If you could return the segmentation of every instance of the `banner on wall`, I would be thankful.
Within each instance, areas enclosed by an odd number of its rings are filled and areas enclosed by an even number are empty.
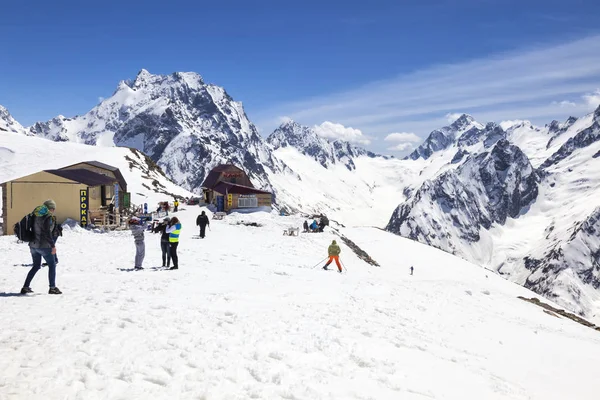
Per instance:
[[[119,184],[115,184],[114,187],[115,198],[114,202],[114,206],[117,210],[119,207]]]
[[[89,202],[88,195],[89,189],[81,189],[80,192],[80,225],[83,227],[87,227],[88,223],[89,216],[88,213],[88,206]]]

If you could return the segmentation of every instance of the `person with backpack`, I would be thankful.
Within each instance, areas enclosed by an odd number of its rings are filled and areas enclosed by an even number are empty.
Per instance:
[[[169,248],[169,233],[166,232],[166,230],[170,221],[170,217],[165,217],[163,221],[156,226],[153,230],[154,233],[161,233],[161,237],[160,241],[162,254],[162,268],[170,268],[171,258]]]
[[[53,234],[55,222],[53,215],[56,209],[56,203],[52,200],[47,200],[42,205],[35,208],[31,215],[27,216],[31,219],[31,225],[28,227],[31,233],[29,244],[33,265],[26,278],[21,294],[34,293],[30,286],[34,277],[41,267],[43,257],[48,266],[49,294],[63,294],[55,285],[56,271],[56,267],[55,256],[56,252],[55,241]],[[25,239],[21,235],[18,239]]]
[[[170,221],[166,231],[169,235],[169,250],[171,257],[173,261],[173,266],[168,269],[170,270],[174,270],[178,269],[178,260],[177,249],[179,242],[179,237],[182,225],[178,219],[179,218],[173,217]]]
[[[129,221],[129,228],[133,234],[136,251],[134,265],[134,270],[143,270],[142,264],[145,257],[145,249],[144,234],[145,228],[141,219],[137,217],[132,217]]]
[[[335,261],[338,268],[338,272],[342,274],[342,267],[340,263],[339,256],[341,252],[341,248],[337,244],[336,240],[333,240],[331,244],[328,248],[328,253],[329,259],[325,266],[323,268],[324,270],[328,270],[328,266],[333,262],[331,261]]]
[[[202,211],[200,215],[197,217],[196,224],[200,227],[200,231],[199,235],[201,239],[205,237],[205,232],[207,224],[210,227],[210,223],[208,217],[205,212],[206,211]]]

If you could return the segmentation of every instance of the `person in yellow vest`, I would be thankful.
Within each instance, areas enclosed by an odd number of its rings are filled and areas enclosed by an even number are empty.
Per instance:
[[[337,240],[333,240],[331,244],[328,248],[328,253],[329,259],[325,266],[323,268],[324,270],[328,270],[328,267],[334,260],[338,268],[339,273],[342,273],[342,267],[340,263],[339,256],[341,252],[341,250],[339,246],[336,241]]]
[[[179,242],[179,237],[182,225],[177,217],[172,217],[166,230],[169,235],[169,250],[171,258],[173,262],[173,266],[168,270],[174,270],[178,269],[178,260],[177,249]]]
[[[173,204],[174,206],[174,212],[177,212],[178,210],[179,203],[177,199],[175,199]]]

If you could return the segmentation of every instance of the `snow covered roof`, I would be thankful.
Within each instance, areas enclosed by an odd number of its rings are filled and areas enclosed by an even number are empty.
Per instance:
[[[270,194],[270,192],[261,190],[251,187],[236,184],[225,182],[219,182],[212,190],[223,194],[227,193],[236,194]]]
[[[76,169],[66,170],[62,169],[60,170],[49,170],[43,171],[48,173],[90,186],[110,185],[114,183],[117,179],[100,174],[91,171],[86,169]]]

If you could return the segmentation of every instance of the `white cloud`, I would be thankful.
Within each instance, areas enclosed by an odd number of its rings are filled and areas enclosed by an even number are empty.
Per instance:
[[[422,139],[414,133],[409,133],[404,132],[400,133],[392,133],[386,136],[384,140],[386,141],[405,142],[420,142]]]
[[[339,139],[357,144],[366,145],[370,144],[370,141],[359,129],[355,129],[351,127],[346,127],[340,124],[326,121],[319,125],[315,125],[314,128],[318,135],[325,138],[335,140]]]
[[[465,111],[481,122],[523,119],[542,125],[552,120],[587,113],[592,102],[597,106],[599,94],[590,94],[576,106],[551,102],[558,98],[569,99],[580,97],[597,88],[600,77],[600,34],[561,44],[551,44],[544,47],[532,47],[449,65],[432,66],[388,80],[375,82],[346,91],[281,105],[257,113],[255,118],[260,126],[261,122],[272,126],[273,115],[285,115],[314,125],[326,120],[338,122],[383,137],[390,132],[413,132],[422,136],[448,123],[442,116],[448,114],[448,119],[457,110]]]
[[[578,106],[577,105],[576,103],[569,101],[564,100],[564,101],[557,102],[555,101],[550,104],[555,105],[556,105],[563,108],[574,107]]]
[[[413,145],[414,144],[406,142],[408,143],[402,143],[398,144],[395,146],[388,148],[388,150],[393,151],[404,151],[413,149]]]
[[[98,96],[98,103],[100,103],[104,101],[105,99],[105,98],[100,96],[99,98]]]
[[[456,121],[462,114],[460,113],[449,113],[445,115],[446,120],[447,118],[448,123],[452,123]]]
[[[292,120],[293,119],[288,116],[281,116],[277,118],[280,124],[286,123],[292,121]]]
[[[600,104],[600,89],[597,89],[595,92],[586,94],[582,96],[587,106],[593,108],[597,108]]]

